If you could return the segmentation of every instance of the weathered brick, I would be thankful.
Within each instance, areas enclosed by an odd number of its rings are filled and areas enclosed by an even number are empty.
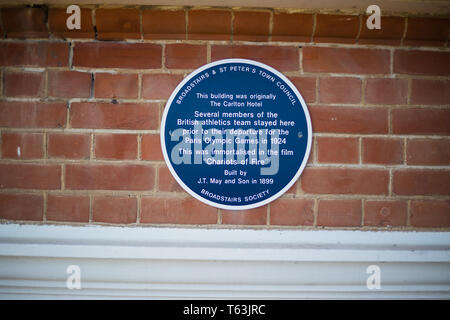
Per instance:
[[[261,206],[261,207],[245,210],[221,210],[222,216],[222,224],[239,225],[265,225],[267,218],[267,206]]]
[[[406,79],[397,79],[375,78],[370,78],[372,79],[367,79],[365,95],[366,102],[370,104],[380,104],[384,105],[401,104],[406,104],[407,100],[408,92],[408,84]]]
[[[392,226],[393,227],[405,226],[407,217],[407,205],[406,201],[391,201],[375,200],[365,201],[364,208],[364,212],[365,212],[363,225],[367,226],[382,227]]]
[[[394,134],[450,134],[450,109],[417,108],[400,108],[392,110],[392,129]]]
[[[363,163],[376,164],[384,164],[388,165],[399,164],[403,163],[403,141],[399,139],[370,138],[364,138],[362,141],[362,159]]]
[[[206,45],[180,44],[167,44],[165,48],[165,64],[167,68],[172,69],[192,69],[200,67],[202,65],[206,64]]]
[[[182,40],[186,39],[186,16],[184,10],[158,10],[152,9],[150,10],[143,10],[142,19],[143,34],[145,39],[169,39]],[[170,20],[170,24],[166,22]]]
[[[359,144],[357,138],[346,138],[324,137],[319,137],[317,140],[317,158],[318,162],[327,163],[359,163]]]
[[[91,93],[91,88],[92,76],[90,73],[73,71],[50,71],[48,74],[48,95],[51,97],[62,97],[73,98],[77,97],[82,98],[86,98],[90,97]]]
[[[49,16],[48,21],[49,29],[53,37],[62,38],[88,38],[93,39],[95,36],[94,30],[92,22],[92,10],[89,8],[80,8],[80,29],[73,29],[71,30],[67,28],[67,20],[69,16],[66,11],[66,8],[49,8]]]
[[[30,221],[42,221],[43,217],[43,209],[44,203],[42,195],[32,194],[12,194],[0,193],[0,218],[9,220]]]
[[[61,67],[68,66],[69,58],[69,47],[68,43],[56,42],[0,42],[0,66],[26,66],[49,67]]]
[[[53,195],[49,194],[47,200],[47,206],[46,219],[50,221],[80,222],[89,222],[89,196],[58,195]]]
[[[182,81],[183,77],[182,75],[174,74],[147,74],[143,75],[142,84],[142,94],[143,98],[148,99],[168,99],[173,91],[180,82]]]
[[[61,185],[61,168],[59,165],[47,164],[0,164],[0,188],[37,189],[60,189]]]
[[[346,133],[376,134],[379,133],[388,133],[388,113],[386,108],[364,108],[342,107],[328,107],[318,106],[316,107],[309,107],[309,111],[312,119],[312,126],[315,132]]]
[[[155,170],[152,166],[138,165],[105,165],[83,164],[68,164],[66,167],[66,188],[76,190],[152,190],[154,186],[154,180]]]
[[[98,39],[103,40],[135,39],[141,39],[140,26],[140,18],[139,10],[134,8],[101,8],[96,10],[95,14],[97,33]]]
[[[162,45],[146,43],[119,43],[97,42],[82,42],[76,44],[74,48],[73,61],[73,66],[97,68],[118,68],[141,69],[157,69],[162,67]]]
[[[95,154],[96,158],[101,159],[109,159],[132,160],[137,158],[137,136],[133,134],[103,134],[95,134]]]
[[[97,196],[93,198],[93,222],[99,222],[110,223],[127,224],[136,223],[137,219],[137,199],[134,197],[123,197],[101,196]]]
[[[318,206],[317,223],[318,226],[333,227],[357,227],[361,225],[362,213],[361,204],[361,200],[319,200]]]
[[[160,134],[148,134],[142,136],[141,146],[142,152],[142,159],[145,160],[163,161],[164,160],[161,148],[160,138]]]
[[[450,76],[450,52],[415,50],[396,50],[394,54],[394,60],[393,71],[400,74],[423,75]]]
[[[414,169],[408,169],[406,170],[395,170],[393,176],[393,192],[398,195],[450,195],[450,171],[444,170]]]
[[[313,26],[313,14],[293,13],[281,12],[277,12],[273,14],[272,41],[288,41],[309,42],[311,41]]]
[[[110,98],[119,99],[126,98],[133,99],[138,97],[138,74],[119,74],[99,73],[95,73],[95,83],[94,87],[95,97],[100,98]]]
[[[71,127],[76,128],[118,129],[143,130],[155,129],[158,127],[159,119],[159,108],[157,104],[145,103],[140,104],[128,103],[118,104],[96,103],[72,103],[70,111]]]
[[[0,118],[0,126],[3,127],[30,128],[58,128],[65,127],[66,121],[66,113],[67,109],[64,103],[52,103],[30,102],[8,101],[0,101],[0,114],[3,114]]]
[[[408,164],[413,165],[450,165],[450,140],[446,139],[414,139],[412,140],[408,140],[407,149],[406,159]]]
[[[314,222],[314,201],[309,199],[278,199],[270,204],[270,225],[282,225],[293,226],[297,225],[312,226]]]
[[[195,10],[189,10],[188,15],[188,39],[195,40],[231,40],[231,12],[227,10]]]
[[[48,152],[48,156],[52,158],[80,159],[89,159],[90,155],[90,135],[88,134],[55,133],[49,133],[47,146]]]
[[[431,200],[425,201],[421,200],[411,201],[411,225],[414,227],[431,227],[446,228],[450,227],[450,201],[446,200],[441,201],[437,200]]]
[[[44,72],[6,72],[4,78],[4,95],[8,97],[44,97]]]
[[[269,12],[249,11],[234,11],[233,28],[233,39],[236,41],[267,41],[269,36],[269,30],[270,14]]]
[[[390,55],[388,50],[372,49],[361,49],[317,47],[303,47],[303,71],[308,72],[335,73],[354,74],[387,74],[390,70]]]
[[[36,7],[34,8],[22,8],[19,7],[15,8],[2,8],[1,12],[2,14],[2,21],[8,38],[47,38],[49,36],[46,25],[46,14],[43,8]]]
[[[302,188],[306,193],[321,194],[363,194],[384,195],[388,194],[389,175],[387,170],[381,169],[364,169],[342,168],[306,168],[302,174],[301,179],[301,184]]]
[[[211,206],[209,206],[193,198],[171,198],[149,197],[143,197],[141,207],[141,223],[170,224],[217,224],[217,209]]]
[[[297,71],[299,68],[299,52],[297,47],[285,46],[254,46],[238,45],[234,46],[226,45],[214,45],[211,49],[211,59],[214,61],[229,58],[243,58],[256,60],[271,66],[280,71]]]
[[[355,43],[356,39],[359,29],[359,16],[343,15],[317,14],[316,19],[316,25],[313,42],[326,42],[349,43]]]
[[[357,104],[361,102],[361,86],[362,84],[361,79],[357,78],[341,77],[328,77],[324,78],[319,78],[319,102],[326,103],[348,103]]]
[[[28,159],[43,158],[43,133],[24,133],[6,132],[2,132],[2,142],[1,146],[2,150],[2,158],[23,159]]]

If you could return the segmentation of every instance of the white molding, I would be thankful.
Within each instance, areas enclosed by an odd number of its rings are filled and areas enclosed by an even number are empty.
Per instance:
[[[450,234],[445,232],[405,232],[325,230],[284,230],[164,228],[2,224],[0,228],[0,298],[38,298],[80,299],[101,298],[194,299],[281,299],[410,298],[450,298]],[[78,265],[81,269],[81,290],[70,290],[66,288],[66,268],[70,265]],[[381,289],[368,290],[366,286],[367,275],[366,270],[370,264],[377,264],[381,270]]]

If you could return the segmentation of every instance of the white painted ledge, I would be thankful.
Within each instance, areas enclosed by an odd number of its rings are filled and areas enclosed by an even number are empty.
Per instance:
[[[129,298],[166,299],[272,299],[421,298],[450,298],[450,233],[439,232],[336,231],[216,229],[154,228],[87,226],[83,227],[65,226],[0,224],[0,299],[19,298],[35,299],[46,298],[73,299]],[[81,270],[81,290],[66,289],[66,270],[69,265],[78,265]],[[377,264],[381,270],[381,289],[368,290],[366,286],[367,266]]]

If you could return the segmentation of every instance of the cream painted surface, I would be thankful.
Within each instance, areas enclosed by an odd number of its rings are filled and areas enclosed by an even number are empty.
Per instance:
[[[332,299],[450,298],[450,234],[445,232],[413,232],[322,230],[272,230],[132,227],[37,225],[0,224],[0,299],[37,299],[46,298],[69,299],[103,298],[182,299]],[[69,266],[80,266],[80,289],[68,289],[65,284],[69,276],[66,271]],[[366,282],[368,277],[367,268],[373,265],[380,267],[380,289],[368,289]]]

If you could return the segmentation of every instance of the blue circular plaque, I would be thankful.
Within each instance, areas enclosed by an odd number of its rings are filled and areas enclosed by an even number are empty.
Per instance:
[[[290,188],[299,177],[305,166],[310,153],[312,136],[311,121],[305,102],[295,86],[283,75],[271,67],[255,61],[242,59],[227,59],[208,64],[194,71],[181,82],[171,95],[165,107],[161,125],[161,145],[165,161],[176,181],[190,194],[199,200],[215,207],[232,210],[250,209],[266,204],[280,196]]]

